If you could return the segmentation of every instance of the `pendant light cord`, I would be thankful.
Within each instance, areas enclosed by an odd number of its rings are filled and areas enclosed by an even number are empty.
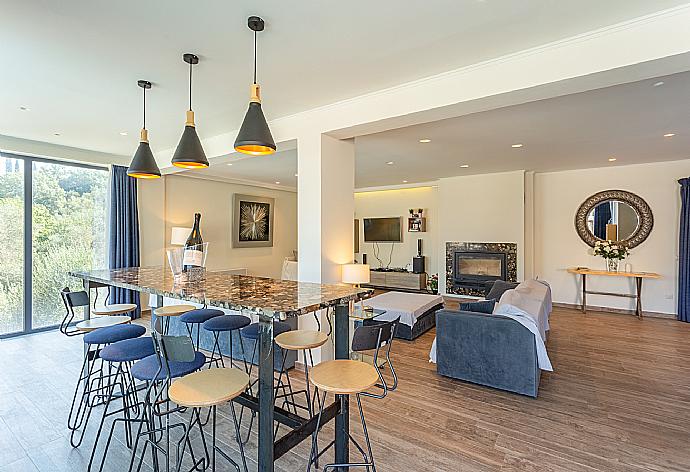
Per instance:
[[[253,79],[253,83],[256,84],[257,82],[257,31],[254,31],[254,64]]]
[[[146,88],[144,87],[142,88],[143,92],[143,129],[146,129]]]
[[[191,112],[192,108],[192,64],[190,61],[189,68],[189,109]]]

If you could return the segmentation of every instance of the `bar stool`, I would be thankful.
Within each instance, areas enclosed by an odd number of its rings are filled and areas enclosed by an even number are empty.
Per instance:
[[[129,339],[141,337],[147,331],[143,326],[129,324],[131,318],[124,316],[116,317],[102,317],[78,323],[77,328],[87,332],[84,336],[85,355],[80,374],[73,397],[68,418],[68,427],[72,432],[70,436],[70,441],[73,447],[79,447],[83,439],[84,433],[93,407],[104,403],[107,397],[106,392],[110,385],[111,376],[105,373],[102,359],[100,357],[101,349],[110,344]],[[113,322],[108,318],[119,318],[115,321],[120,324],[103,327],[107,322]],[[100,366],[96,366],[100,358]],[[78,433],[81,428],[81,434]]]
[[[141,405],[141,410],[137,419],[129,421],[140,424],[132,450],[129,470],[133,470],[140,439],[147,435],[137,469],[141,469],[147,446],[151,446],[154,470],[158,470],[158,452],[162,452],[166,459],[166,471],[170,471],[170,430],[180,427],[183,431],[182,439],[177,442],[177,453],[176,464],[180,461],[180,445],[184,439],[189,442],[187,432],[197,424],[202,432],[202,425],[198,414],[192,416],[187,424],[181,422],[170,424],[171,414],[185,412],[185,407],[169,408],[168,388],[174,380],[199,370],[206,364],[206,355],[194,349],[191,338],[184,336],[176,336],[160,335],[161,323],[157,319],[152,336],[154,342],[155,354],[137,362],[131,367],[131,374],[135,379],[146,382],[148,386]],[[189,443],[195,470],[203,463],[203,459],[195,460],[191,444]],[[156,419],[160,422],[164,416],[166,422],[164,426],[156,427]],[[116,422],[123,419],[118,418],[112,423],[110,434],[112,438]],[[158,444],[165,435],[165,448]]]
[[[204,308],[200,309],[194,309],[185,313],[180,316],[180,321],[185,324],[190,338],[193,340],[193,329],[195,325],[197,329],[196,342],[194,345],[195,350],[200,349],[200,330],[202,324],[212,318],[219,316],[223,316],[224,312],[217,309]]]
[[[275,342],[283,351],[283,360],[278,381],[279,386],[282,382],[282,375],[285,374],[288,382],[291,401],[295,413],[297,413],[297,408],[306,409],[310,418],[313,417],[314,401],[314,397],[312,397],[309,376],[309,364],[314,368],[312,349],[318,348],[324,345],[328,340],[328,335],[320,331],[308,330],[292,330],[280,334],[275,338]],[[289,375],[284,366],[286,361],[288,351],[292,350],[303,353],[305,380],[306,385],[304,390],[293,391]],[[304,393],[306,397],[306,407],[295,402],[295,395]],[[315,458],[315,464],[318,468],[318,458]],[[319,395],[314,395],[317,399]]]
[[[206,330],[212,333],[214,337],[214,343],[209,363],[215,363],[217,368],[220,361],[221,366],[225,367],[220,345],[220,334],[224,332],[229,332],[229,354],[231,367],[234,367],[233,346],[233,332],[241,330],[251,324],[251,320],[248,317],[240,315],[225,315],[214,317],[204,322],[202,326]],[[245,372],[249,372],[248,370],[242,337],[239,336],[240,345],[242,353],[242,357],[244,364]],[[217,348],[218,358],[215,357]]]
[[[217,406],[229,402],[235,429],[236,439],[239,446],[244,472],[248,471],[245,453],[233,400],[248,388],[250,379],[247,373],[235,368],[218,368],[200,371],[187,375],[173,382],[168,391],[169,398],[175,403],[183,407],[192,408],[192,417],[199,416],[199,409],[210,407],[212,414],[212,446],[210,458],[211,471],[216,472],[216,451],[239,471],[243,469],[225,452],[216,445],[216,428]],[[178,460],[177,469],[179,471],[184,453],[184,447],[188,442],[190,428],[182,442],[183,446],[183,451]],[[205,444],[202,428],[202,440]]]
[[[348,431],[348,436],[362,456],[363,461],[358,463],[338,463],[324,465],[323,470],[358,467],[370,468],[375,472],[376,469],[361,402],[361,396],[367,396],[377,398],[383,398],[387,395],[389,388],[379,367],[378,357],[380,348],[391,341],[398,320],[391,322],[384,322],[371,326],[361,326],[356,329],[353,336],[352,351],[375,350],[373,365],[358,360],[333,360],[324,362],[312,368],[310,381],[319,391],[323,391],[323,397],[319,397],[319,412],[315,432],[312,437],[312,447],[307,472],[311,471],[312,463],[316,464],[320,456],[335,443],[331,442],[323,451],[318,452],[318,436],[324,406],[328,392],[340,396],[341,406],[345,395],[355,395],[366,444],[366,452],[356,441]],[[386,358],[394,377],[394,387],[397,387],[397,380],[390,360],[388,348]],[[383,393],[377,394],[366,392],[373,387],[380,388]]]
[[[310,391],[309,382],[309,368],[314,366],[312,349],[322,347],[328,340],[328,335],[320,331],[308,330],[293,330],[279,334],[275,339],[276,344],[283,350],[283,360],[279,376],[278,384],[280,385],[282,381],[282,376],[284,373],[290,386],[292,403],[295,413],[297,413],[296,408],[306,409],[310,417],[313,416],[313,406],[314,400]],[[291,383],[288,371],[284,368],[286,361],[288,351],[293,351],[302,352],[304,361],[304,368],[306,389],[292,392]],[[294,395],[304,393],[306,397],[306,407],[295,402]]]
[[[319,390],[324,392],[320,400],[320,405],[316,429],[312,438],[312,447],[307,471],[311,471],[311,466],[325,450],[319,453],[317,446],[317,441],[323,409],[328,393],[344,396],[355,395],[366,442],[366,453],[348,432],[349,438],[355,445],[362,455],[364,461],[359,463],[328,464],[323,467],[324,472],[330,469],[357,467],[366,467],[368,471],[370,466],[374,472],[376,470],[365,420],[362,408],[360,395],[378,383],[379,375],[373,366],[360,361],[348,360],[333,360],[319,364],[312,369],[311,381]],[[344,397],[339,397],[341,402]]]
[[[129,420],[132,414],[137,415],[139,410],[137,393],[138,388],[131,374],[131,367],[133,362],[146,358],[155,354],[154,344],[151,337],[140,337],[120,341],[110,344],[103,348],[100,353],[100,358],[109,365],[109,373],[115,366],[115,373],[110,376],[109,386],[101,419],[96,435],[88,467],[89,472],[94,460],[98,444],[106,418],[121,413],[124,420]],[[129,421],[125,421],[125,435],[127,447],[131,447],[131,429]],[[110,445],[110,441],[108,441],[102,456],[100,470],[102,470]],[[110,407],[117,399],[122,400],[122,407],[110,412]]]
[[[192,305],[181,304],[179,305],[169,305],[156,308],[153,312],[156,317],[160,317],[164,319],[163,328],[163,334],[168,334],[169,330],[170,321],[171,317],[175,317],[180,316],[186,313],[196,309],[196,307]]]

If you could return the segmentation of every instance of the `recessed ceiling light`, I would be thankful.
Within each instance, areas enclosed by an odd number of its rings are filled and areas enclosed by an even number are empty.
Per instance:
[[[394,163],[394,161],[389,161],[385,163],[388,165],[393,165]]]
[[[275,181],[275,184],[278,185],[282,182],[279,181]]]
[[[663,135],[665,136],[663,137],[669,138],[675,136],[675,133],[668,133]]]
[[[232,166],[234,164],[232,163],[227,163],[228,166]]]
[[[658,87],[664,85],[665,82],[663,81],[659,81],[653,84],[654,87]]]
[[[408,183],[408,180],[404,180],[401,182],[405,183]]]
[[[57,132],[52,134],[55,136],[60,136],[61,134]]]
[[[30,108],[29,108],[25,106],[21,106],[18,108],[22,111],[30,111]]]
[[[427,143],[431,142],[431,139],[423,138],[425,139],[420,139],[419,142],[422,143]]]
[[[128,134],[128,132],[124,131],[123,131],[119,133],[122,136],[127,136]]]
[[[608,159],[609,162],[613,162],[617,160],[617,158],[613,157],[612,157]]]
[[[462,168],[467,168],[471,167],[467,164],[464,164],[459,166]]]
[[[298,177],[298,176],[297,172],[295,175],[294,173],[294,177]]]
[[[519,148],[523,147],[523,144],[521,143],[515,143],[517,144],[512,144],[511,147],[514,148]]]

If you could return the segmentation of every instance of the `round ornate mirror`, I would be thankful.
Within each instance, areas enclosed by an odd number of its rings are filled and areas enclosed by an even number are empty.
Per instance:
[[[630,192],[619,190],[608,190],[592,195],[580,205],[575,216],[575,224],[576,230],[581,239],[590,246],[594,246],[597,241],[606,240],[618,241],[629,248],[637,246],[646,240],[653,228],[653,216],[649,205],[640,197]]]

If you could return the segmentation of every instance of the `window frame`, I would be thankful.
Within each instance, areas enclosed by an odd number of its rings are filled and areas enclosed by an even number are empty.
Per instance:
[[[23,206],[24,218],[23,249],[23,282],[24,286],[23,301],[23,329],[12,333],[0,334],[0,339],[8,338],[57,329],[59,324],[52,325],[39,328],[33,328],[33,284],[32,279],[33,271],[33,163],[38,162],[97,170],[110,173],[110,165],[102,165],[79,162],[7,152],[0,150],[0,156],[13,159],[17,159],[23,162],[24,196]]]

